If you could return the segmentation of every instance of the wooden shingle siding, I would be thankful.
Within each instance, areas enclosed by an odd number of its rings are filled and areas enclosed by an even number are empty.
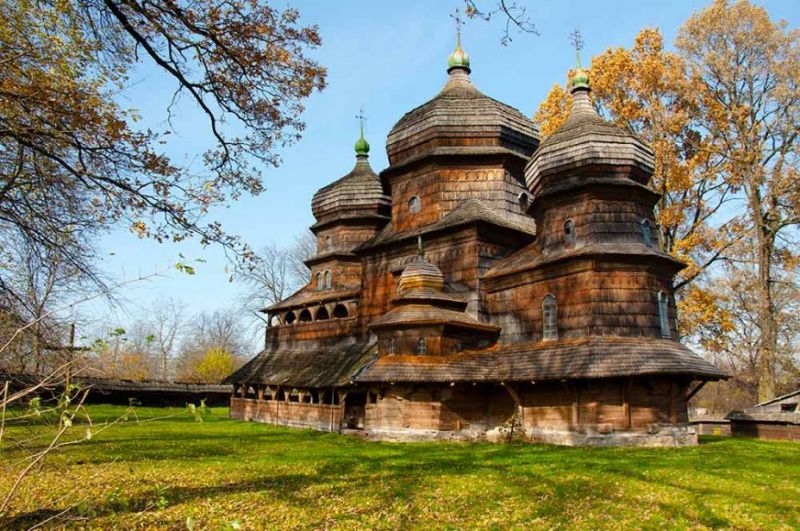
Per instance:
[[[266,310],[279,324],[268,329],[265,350],[226,381],[242,386],[294,386],[311,393],[333,388],[341,401],[337,406],[291,403],[282,416],[243,396],[234,415],[266,422],[331,429],[331,411],[339,428],[356,427],[378,437],[501,437],[513,419],[526,438],[565,444],[694,444],[697,438],[687,425],[686,397],[692,381],[721,379],[728,376],[678,342],[672,279],[686,265],[660,249],[653,209],[660,196],[646,186],[653,170],[653,153],[640,140],[603,119],[592,109],[585,84],[573,88],[575,100],[568,122],[540,145],[535,127],[523,114],[480,93],[468,78],[468,67],[451,67],[447,84],[437,96],[403,116],[386,139],[390,167],[375,176],[362,153],[353,172],[318,191],[312,202],[318,246],[317,255],[308,260],[310,284]],[[544,336],[544,298],[553,297],[548,338]],[[659,311],[659,292],[666,303],[666,335]],[[315,280],[331,274],[331,287],[320,290]]]

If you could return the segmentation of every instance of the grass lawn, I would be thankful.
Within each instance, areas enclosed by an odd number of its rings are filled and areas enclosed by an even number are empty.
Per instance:
[[[1,528],[14,528],[37,522],[79,501],[71,526],[99,528],[187,528],[187,518],[195,529],[253,528],[555,528],[740,528],[753,529],[800,528],[800,443],[705,437],[700,447],[677,449],[588,449],[533,445],[502,445],[454,443],[375,443],[352,437],[228,420],[227,409],[219,408],[201,424],[186,416],[138,423],[133,419],[50,457],[43,470],[26,482]],[[0,495],[17,469],[15,451],[7,446],[0,452]],[[119,415],[123,408],[92,406],[94,422]],[[139,419],[181,412],[176,410],[138,408]],[[86,431],[84,426],[75,426],[76,434]]]

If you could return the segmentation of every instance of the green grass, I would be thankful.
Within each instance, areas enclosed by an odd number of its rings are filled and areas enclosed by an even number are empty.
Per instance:
[[[724,438],[705,438],[699,447],[676,449],[603,449],[567,448],[542,445],[503,445],[436,442],[405,444],[371,442],[352,437],[228,420],[226,409],[215,409],[203,424],[187,416],[138,423],[133,419],[51,457],[43,469],[23,485],[22,491],[0,528],[28,526],[80,501],[68,526],[102,528],[186,528],[187,517],[192,519],[195,529],[222,529],[235,523],[244,528],[448,528],[705,528],[788,529],[800,527],[800,444]],[[0,451],[0,494],[16,469],[14,449]],[[93,421],[116,418],[124,408],[93,406]],[[138,408],[139,419],[181,412],[176,410]],[[85,432],[85,426],[75,426],[76,433]]]

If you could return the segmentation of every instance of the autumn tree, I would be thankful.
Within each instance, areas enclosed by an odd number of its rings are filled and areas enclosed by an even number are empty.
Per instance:
[[[22,0],[0,4],[0,243],[16,238],[60,254],[66,264],[92,277],[95,266],[89,248],[94,236],[112,226],[126,226],[139,236],[174,242],[194,235],[204,244],[219,243],[247,258],[249,251],[217,223],[205,221],[208,208],[263,189],[259,168],[279,164],[276,148],[296,140],[303,130],[301,100],[325,85],[325,70],[306,55],[321,43],[316,27],[299,25],[296,9],[279,10],[256,0],[198,0],[193,2],[122,0]],[[176,89],[163,117],[169,118],[175,102],[181,97],[205,116],[212,143],[203,156],[204,168],[195,170],[182,167],[163,154],[161,145],[172,130],[148,130],[137,127],[138,114],[117,104],[127,87],[129,73],[140,64],[150,64],[173,81]]]
[[[176,377],[178,381],[217,383],[247,360],[245,354],[250,354],[252,349],[246,340],[243,323],[246,317],[242,312],[229,309],[210,312],[201,312],[188,322],[176,362]]]
[[[772,23],[765,11],[742,0],[733,4],[719,0],[691,17],[678,34],[675,52],[665,52],[659,31],[647,28],[638,34],[631,49],[610,49],[592,59],[591,79],[595,104],[618,124],[638,134],[655,152],[655,172],[650,186],[663,195],[656,209],[664,249],[689,265],[677,280],[682,332],[689,334],[702,333],[703,326],[731,333],[735,325],[717,299],[717,291],[709,291],[710,282],[694,282],[704,274],[715,277],[724,273],[721,261],[749,257],[757,260],[759,315],[759,397],[773,396],[776,340],[776,308],[771,302],[775,266],[786,272],[794,265],[792,232],[796,224],[798,101],[798,87],[791,74],[798,66],[798,31],[787,31],[784,23]],[[564,122],[571,103],[565,90],[558,85],[551,90],[536,115],[545,136]],[[740,241],[754,242],[759,252],[740,254],[736,250]]]
[[[800,221],[800,87],[796,74],[800,66],[800,30],[788,30],[785,22],[773,23],[765,9],[741,0],[731,4],[726,0],[715,0],[710,6],[693,15],[681,29],[676,39],[676,48],[686,59],[689,79],[700,115],[700,123],[707,140],[701,148],[720,161],[719,172],[722,180],[741,201],[740,207],[745,223],[744,235],[752,245],[744,257],[751,260],[755,274],[753,290],[757,305],[754,311],[759,332],[758,350],[759,400],[775,397],[780,328],[777,294],[782,277],[793,275],[797,260],[795,229]]]

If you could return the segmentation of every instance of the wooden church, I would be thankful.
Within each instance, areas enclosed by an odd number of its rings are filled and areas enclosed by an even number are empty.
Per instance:
[[[672,279],[685,265],[660,249],[653,209],[660,196],[647,186],[653,170],[653,152],[633,135],[604,120],[592,107],[588,74],[580,68],[571,80],[572,110],[565,124],[541,144],[535,124],[519,111],[481,93],[471,81],[469,59],[459,44],[450,56],[447,83],[434,98],[401,117],[386,139],[389,167],[376,175],[368,161],[369,146],[362,135],[355,145],[356,161],[352,172],[319,190],[311,200],[318,254],[307,261],[310,282],[288,298],[263,310],[269,317],[265,349],[225,381],[235,386],[230,411],[233,418],[330,431],[360,430],[369,437],[398,440],[433,439],[500,439],[514,433],[528,440],[573,445],[688,445],[698,440],[687,422],[687,402],[706,381],[726,378],[725,374],[678,342]]]

